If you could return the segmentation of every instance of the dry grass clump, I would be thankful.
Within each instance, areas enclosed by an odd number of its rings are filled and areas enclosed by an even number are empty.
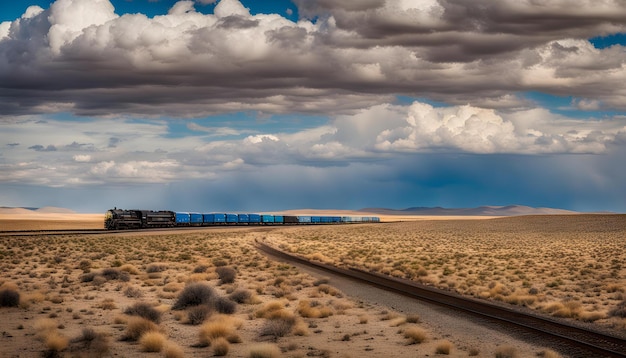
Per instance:
[[[317,301],[301,300],[298,305],[297,311],[302,317],[307,318],[323,318],[331,316],[333,312],[331,308],[323,305]]]
[[[408,327],[403,330],[403,336],[409,340],[409,344],[418,344],[423,342],[427,340],[428,336],[427,331],[422,328],[414,326],[410,327]]]
[[[54,321],[50,319],[41,319],[35,322],[34,327],[36,329],[38,338],[43,341],[45,346],[47,350],[46,355],[51,356],[58,355],[58,352],[65,350],[69,344],[69,339],[63,335],[58,331],[58,324]]]
[[[164,354],[165,358],[184,358],[184,352],[182,348],[178,345],[175,343],[167,341],[165,345],[164,350]]]
[[[142,317],[151,321],[157,324],[159,324],[161,320],[161,312],[151,305],[147,303],[143,302],[138,302],[127,308],[124,311],[125,314],[133,316],[137,316]]]
[[[119,270],[120,270],[128,273],[132,275],[136,275],[140,274],[140,270],[135,266],[131,264],[125,264],[121,266],[120,265]]]
[[[438,342],[436,346],[435,351],[436,354],[449,355],[451,351],[453,346],[451,342],[447,340],[443,340],[439,342]]]
[[[139,343],[144,352],[158,352],[162,351],[165,345],[166,341],[166,337],[162,333],[155,331],[149,331],[140,336]]]
[[[155,331],[159,331],[159,327],[153,322],[145,318],[137,316],[133,316],[128,319],[126,329],[124,334],[120,340],[127,341],[137,341],[144,333]]]
[[[281,357],[281,351],[279,347],[274,344],[266,343],[261,343],[254,345],[250,348],[248,356],[250,358],[277,358]]]
[[[223,338],[232,343],[238,343],[242,341],[236,331],[239,325],[237,321],[227,316],[219,315],[212,320],[203,324],[200,329],[199,334],[199,338],[200,346],[207,346],[212,345],[217,338]]]
[[[230,347],[229,341],[222,337],[217,337],[211,344],[215,356],[224,356],[228,354]]]
[[[618,304],[612,309],[609,312],[609,316],[613,317],[617,317],[626,318],[626,299]]]

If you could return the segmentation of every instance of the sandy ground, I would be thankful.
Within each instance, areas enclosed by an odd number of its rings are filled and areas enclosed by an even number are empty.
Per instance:
[[[334,357],[411,357],[432,356],[439,350],[455,357],[476,356],[493,357],[498,353],[518,357],[532,357],[545,350],[538,342],[531,344],[463,318],[443,320],[428,307],[399,302],[394,298],[378,293],[361,294],[346,286],[355,296],[350,296],[334,286],[335,282],[264,257],[253,249],[254,240],[267,239],[268,229],[217,229],[89,236],[0,237],[0,263],[3,275],[0,281],[0,292],[19,292],[19,307],[0,307],[1,357],[31,357],[46,354],[72,357],[111,356],[135,357],[152,356],[186,357],[213,356],[222,342],[207,337],[208,325],[225,325],[230,332],[227,356],[246,357],[257,351],[276,349],[280,352],[272,356],[299,357],[311,356]],[[252,294],[249,299],[236,305],[235,313],[224,316],[213,312],[199,325],[190,324],[192,309],[173,309],[186,286],[194,282],[209,284],[221,298],[242,290]],[[157,327],[162,345],[155,354],[147,352],[148,342],[122,339],[133,332],[132,318],[123,312],[137,303],[146,303],[162,313]],[[220,283],[217,267],[232,267],[237,273],[233,283]],[[96,217],[85,216],[85,222],[97,222]],[[353,225],[354,230],[367,225]],[[75,217],[67,222],[79,223]],[[281,324],[288,326],[283,333]]]

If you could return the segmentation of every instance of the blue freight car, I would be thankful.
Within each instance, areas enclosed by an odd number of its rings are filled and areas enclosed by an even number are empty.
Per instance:
[[[249,223],[252,224],[260,224],[261,222],[261,215],[257,214],[248,214],[249,219]]]
[[[303,224],[310,224],[312,221],[312,217],[310,216],[298,216],[298,223]]]
[[[175,219],[176,225],[181,226],[186,226],[190,224],[190,214],[187,212],[175,212]]]
[[[225,218],[226,223],[230,224],[234,224],[238,223],[238,215],[236,214],[225,214],[226,216],[226,220]]]
[[[238,214],[237,217],[238,215],[237,222],[241,224],[245,224],[250,222],[249,215],[250,214]]]
[[[263,214],[265,215],[261,215],[261,223],[264,224],[273,224],[274,222],[274,216],[272,215]]]
[[[199,213],[191,212],[193,213],[189,213],[190,219],[189,223],[190,223],[191,226],[201,226],[203,223],[203,215]]]
[[[274,215],[274,223],[279,224],[283,224],[284,222],[284,216],[280,215]]]

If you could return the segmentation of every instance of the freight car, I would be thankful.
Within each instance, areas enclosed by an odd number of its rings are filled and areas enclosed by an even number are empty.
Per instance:
[[[329,224],[374,222],[380,222],[379,217],[319,216],[301,216],[258,214],[206,213],[143,210],[125,210],[114,208],[106,212],[104,225],[107,230],[159,228],[197,226],[238,225],[296,225]]]

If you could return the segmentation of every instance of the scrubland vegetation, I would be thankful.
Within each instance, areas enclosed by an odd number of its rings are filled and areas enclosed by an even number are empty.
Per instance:
[[[272,261],[255,250],[254,240],[265,240],[282,249],[325,262],[368,269],[429,284],[478,297],[525,306],[562,317],[581,319],[624,330],[626,323],[622,264],[624,229],[608,221],[603,230],[587,222],[573,227],[569,221],[556,228],[531,221],[503,221],[439,222],[275,228],[270,229],[215,229],[199,232],[140,233],[107,235],[0,237],[0,308],[3,352],[10,356],[125,357],[158,356],[162,357],[227,356],[247,357],[364,356],[398,357],[436,355],[461,356],[534,356],[542,351],[521,352],[513,346],[477,345],[461,341],[452,335],[432,332],[420,321],[420,312],[402,313],[350,299],[327,279],[313,277],[288,264]],[[559,356],[553,351],[545,351],[547,356]]]
[[[573,215],[568,216],[534,216],[478,220],[422,221],[362,226],[320,227],[301,227],[272,232],[265,240],[278,248],[315,260],[341,266],[360,268],[414,281],[474,297],[532,309],[547,315],[590,323],[626,335],[626,223],[626,215]]]
[[[194,233],[176,232],[141,234],[11,237],[0,237],[0,305],[3,355],[14,356],[108,357],[112,356],[141,357],[148,355],[165,357],[224,356],[252,357],[357,356],[378,356],[399,357],[454,352],[466,357],[471,348],[449,336],[449,342],[420,325],[418,313],[405,315],[348,298],[327,279],[314,278],[290,265],[270,260],[255,250],[253,243],[267,232],[259,229],[237,230],[220,229]],[[481,351],[495,352],[495,347],[481,347]]]

